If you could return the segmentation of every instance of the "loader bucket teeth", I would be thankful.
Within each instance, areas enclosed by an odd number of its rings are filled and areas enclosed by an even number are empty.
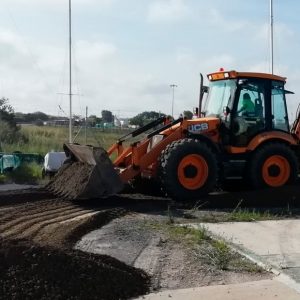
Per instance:
[[[117,193],[122,190],[123,186],[122,182],[106,152],[103,148],[89,146],[70,144],[65,144],[64,149],[69,159],[67,164],[64,164],[54,178],[49,183],[46,187],[49,191],[60,197],[75,200],[106,197]]]

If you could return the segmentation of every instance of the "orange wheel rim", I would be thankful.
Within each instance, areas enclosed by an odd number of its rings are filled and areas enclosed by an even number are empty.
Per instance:
[[[263,165],[262,170],[263,179],[267,185],[274,187],[278,187],[284,185],[288,180],[290,176],[290,165],[288,161],[285,157],[278,155],[273,155],[266,160]]]
[[[205,159],[200,155],[195,154],[191,154],[184,157],[180,162],[177,171],[178,175],[178,179],[181,185],[185,188],[191,190],[195,190],[200,188],[204,185],[207,180],[209,171],[207,163]]]

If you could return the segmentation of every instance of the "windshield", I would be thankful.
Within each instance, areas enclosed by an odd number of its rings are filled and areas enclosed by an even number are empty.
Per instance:
[[[223,80],[219,81],[214,81],[210,83],[209,88],[209,92],[205,105],[205,116],[214,116],[219,117],[223,115],[223,113],[224,107],[229,106],[229,102],[231,98],[232,92],[235,90],[236,86],[236,81],[234,80]]]

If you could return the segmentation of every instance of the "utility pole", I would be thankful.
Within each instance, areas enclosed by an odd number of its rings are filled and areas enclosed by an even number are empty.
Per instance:
[[[274,57],[273,42],[273,21],[274,23],[273,14],[273,0],[270,0],[270,67],[272,75],[274,71],[273,69],[274,65],[274,60],[273,55]]]
[[[179,87],[175,84],[171,84],[170,86],[172,89],[172,103],[171,114],[174,119],[174,99],[175,91],[175,87]]]
[[[88,110],[88,106],[86,106],[85,122],[85,146],[87,143],[87,122]]]
[[[71,14],[71,0],[69,0],[69,143],[72,143],[72,39]]]

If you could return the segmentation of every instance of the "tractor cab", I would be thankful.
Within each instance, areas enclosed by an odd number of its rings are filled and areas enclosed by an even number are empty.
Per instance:
[[[206,117],[217,117],[221,119],[222,123],[222,139],[224,144],[237,147],[246,147],[252,139],[260,133],[268,131],[275,131],[290,132],[285,93],[292,93],[284,90],[284,86],[286,78],[269,74],[231,71],[227,72],[222,71],[208,75],[209,83],[208,95],[202,113]]]

